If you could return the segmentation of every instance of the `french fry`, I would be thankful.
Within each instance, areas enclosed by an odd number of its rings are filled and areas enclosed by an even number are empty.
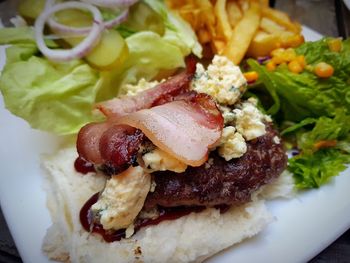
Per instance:
[[[260,0],[260,5],[263,7],[269,7],[269,0]]]
[[[232,32],[231,27],[229,22],[228,17],[226,10],[226,0],[217,0],[216,5],[215,3],[214,11],[217,18],[217,24],[218,32],[227,40],[229,40],[231,36]]]
[[[284,27],[288,30],[296,33],[300,33],[301,30],[300,25],[297,24],[292,22],[288,16],[288,15],[282,12],[275,9],[269,8],[263,8],[262,11],[263,17],[269,18],[270,19],[274,21],[278,24]]]
[[[205,57],[209,59],[212,54],[219,54],[228,56],[231,60],[237,64],[241,61],[244,56],[253,57],[266,56],[273,50],[279,47],[283,48],[296,47],[303,43],[304,39],[301,33],[301,28],[299,24],[292,21],[286,13],[268,7],[269,0],[166,0],[169,6],[173,7],[186,21],[190,23],[204,49]]]
[[[194,0],[196,4],[196,5],[201,11],[201,17],[209,32],[212,38],[214,38],[216,35],[216,30],[215,26],[216,22],[216,18],[214,14],[214,8],[212,4],[209,0]]]
[[[191,26],[193,28],[198,28],[200,27],[202,23],[199,16],[200,10],[196,9],[192,6],[185,6],[178,11],[181,17],[185,19]]]
[[[203,44],[207,43],[211,41],[211,36],[209,32],[204,28],[200,28],[202,29],[199,29],[197,34],[198,36],[199,42]]]
[[[244,15],[243,17],[234,29],[232,33],[231,37],[226,47],[222,53],[234,62],[237,66],[243,58],[244,58],[245,54],[248,49],[251,42],[259,26],[261,13],[260,6],[254,3],[252,3],[250,7]]]
[[[266,32],[272,34],[276,33],[280,33],[286,30],[284,27],[278,24],[274,21],[268,18],[264,17],[261,20],[260,25],[260,29],[261,29]]]
[[[215,39],[214,41],[213,39],[213,45],[215,46],[211,47],[214,49],[215,53],[219,54],[220,56],[223,53],[226,46],[226,41],[224,40],[219,39]]]
[[[249,6],[249,1],[245,0],[238,0],[238,3],[242,11],[242,13],[244,13],[248,10],[250,5]]]
[[[280,42],[280,36],[276,34],[269,34],[265,32],[261,31],[258,31],[251,43],[247,52],[247,56],[256,58],[265,56],[269,55],[271,51],[277,48],[281,45]]]
[[[233,1],[229,1],[227,4],[227,13],[229,22],[232,28],[234,28],[242,17],[243,16],[242,12],[237,3],[238,2]]]
[[[299,34],[295,34],[291,32],[285,31],[287,32],[282,32],[280,36],[281,47],[287,48],[290,47],[296,47],[303,43],[304,42],[304,38],[303,36]]]

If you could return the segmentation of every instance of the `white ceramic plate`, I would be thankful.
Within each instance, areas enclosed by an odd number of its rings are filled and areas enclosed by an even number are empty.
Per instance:
[[[350,10],[350,0],[343,0],[348,9]]]
[[[350,201],[349,197],[350,181],[350,168],[321,189],[300,193],[294,200],[280,200],[272,201],[268,205],[277,219],[269,227],[256,237],[231,248],[210,259],[209,262],[299,262],[305,262],[321,251],[329,244],[350,227]],[[54,152],[59,144],[57,137],[41,132],[30,129],[29,125],[22,120],[14,116],[4,109],[4,105],[1,96],[0,103],[0,160],[1,165],[0,180],[0,201],[3,212],[20,254],[24,262],[33,263],[49,262],[41,251],[41,244],[47,228],[51,225],[50,216],[45,204],[46,197],[42,187],[42,179],[39,160],[40,153]],[[304,27],[304,34],[308,40],[315,40],[321,37],[318,33]],[[4,49],[0,49],[0,69],[5,62]]]

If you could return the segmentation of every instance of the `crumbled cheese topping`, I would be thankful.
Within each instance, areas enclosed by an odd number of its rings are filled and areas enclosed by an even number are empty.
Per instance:
[[[274,143],[276,144],[280,144],[280,142],[281,142],[279,137],[278,136],[274,136],[273,139]]]
[[[202,64],[197,63],[196,67],[196,71],[194,79],[191,83],[191,87],[193,90],[211,95],[218,103],[226,105],[233,105],[240,98],[242,94],[246,89],[247,82],[242,73],[239,67],[233,64],[227,57],[221,56],[216,55],[206,71]]]
[[[234,123],[235,119],[235,115],[230,107],[219,105],[219,108],[224,119],[224,123],[225,125],[229,125],[233,123]]]
[[[159,171],[164,171],[168,170],[180,173],[185,171],[187,167],[187,165],[165,152],[158,148],[157,148],[142,156],[146,169],[150,169],[150,172]]]
[[[143,78],[141,78],[137,84],[126,84],[123,88],[128,96],[134,96],[139,93],[146,90],[154,87],[160,83],[157,81],[152,81],[150,82],[146,80]]]
[[[108,180],[104,189],[99,199],[92,207],[93,214],[99,217],[101,223],[104,229],[113,229],[117,230],[122,228],[126,228],[130,226],[142,208],[145,200],[150,188],[151,182],[151,176],[144,172],[143,168],[139,167],[131,167],[125,171],[117,175],[113,175],[110,180]]]
[[[227,161],[228,161],[234,158],[238,158],[245,154],[247,150],[247,146],[245,141],[243,137],[240,133],[236,132],[236,129],[232,126],[228,126],[223,129],[220,145],[218,149],[218,151],[219,155],[223,157]]]
[[[237,131],[243,135],[245,139],[249,141],[265,134],[266,133],[265,126],[263,122],[266,118],[264,114],[259,111],[256,106],[256,99],[250,99],[242,103],[241,108],[234,109],[233,111],[236,115],[236,127]]]
[[[153,180],[151,181],[150,192],[154,192],[157,185],[155,181]]]
[[[205,169],[209,169],[213,164],[214,163],[214,159],[213,158],[209,158],[205,164]]]

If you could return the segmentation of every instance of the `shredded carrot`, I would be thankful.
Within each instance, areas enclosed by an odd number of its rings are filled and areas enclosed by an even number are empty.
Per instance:
[[[337,142],[336,140],[322,140],[320,141],[319,141],[314,144],[314,148],[317,150],[321,149],[322,148],[328,148],[336,146]]]

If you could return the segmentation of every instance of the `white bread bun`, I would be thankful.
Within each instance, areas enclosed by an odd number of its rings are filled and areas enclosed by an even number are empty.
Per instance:
[[[267,210],[263,200],[259,200],[259,196],[272,196],[289,195],[292,188],[292,182],[286,177],[257,195],[254,201],[239,207],[232,208],[227,212],[221,215],[218,209],[209,208],[200,213],[193,213],[175,220],[164,221],[157,225],[144,228],[130,238],[111,243],[102,241],[100,236],[88,233],[83,229],[79,221],[79,211],[88,198],[102,189],[105,183],[105,178],[92,173],[85,175],[80,174],[75,171],[73,163],[77,155],[74,146],[62,150],[53,156],[46,156],[43,161],[43,166],[46,171],[46,182],[45,187],[48,195],[47,204],[50,211],[53,224],[48,230],[43,243],[43,250],[50,259],[67,262],[200,262],[224,249],[242,241],[259,233],[266,225],[272,221],[272,217]]]

